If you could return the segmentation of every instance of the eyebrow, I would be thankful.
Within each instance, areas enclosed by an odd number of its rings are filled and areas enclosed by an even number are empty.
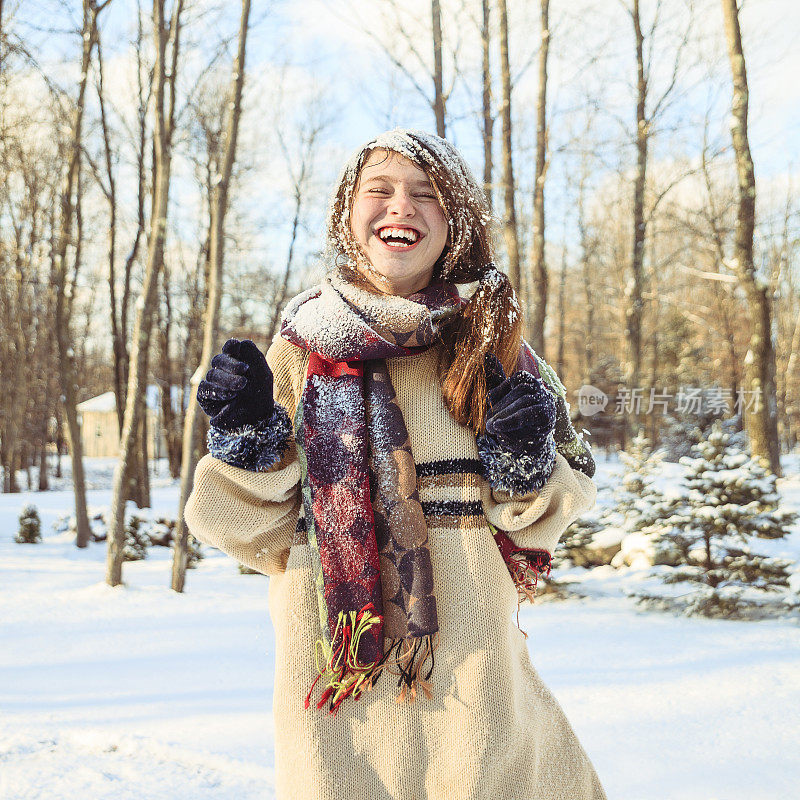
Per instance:
[[[372,176],[363,179],[362,183],[382,180],[391,183],[395,182],[393,178],[387,175],[379,175],[377,176]],[[433,188],[433,187],[430,181],[426,179],[419,179],[412,182],[412,186],[419,186]]]

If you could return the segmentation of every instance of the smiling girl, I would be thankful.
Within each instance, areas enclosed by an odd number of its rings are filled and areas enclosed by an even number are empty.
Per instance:
[[[563,531],[595,502],[594,462],[569,422],[564,388],[552,369],[522,341],[519,307],[510,283],[494,266],[488,204],[464,160],[448,141],[420,131],[394,130],[365,143],[346,164],[332,197],[327,224],[329,268],[323,281],[290,301],[266,359],[251,341],[228,340],[198,389],[198,400],[210,418],[209,453],[199,462],[185,516],[192,534],[269,577],[269,609],[275,631],[276,657],[274,695],[276,797],[287,800],[599,800],[605,796],[595,770],[559,705],[531,663],[525,634],[512,621],[521,598],[531,598]]]

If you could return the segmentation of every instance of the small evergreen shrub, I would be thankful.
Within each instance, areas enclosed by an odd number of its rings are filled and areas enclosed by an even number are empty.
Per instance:
[[[201,543],[187,530],[186,545],[186,554],[187,558],[186,569],[195,569],[197,565],[204,557],[201,547]],[[168,520],[162,519],[158,521],[162,524],[170,525],[169,541],[174,554],[174,534],[175,520]]]
[[[15,538],[16,543],[36,543],[42,541],[41,532],[41,522],[36,507],[31,504],[24,506],[19,517],[19,530]]]
[[[102,542],[107,540],[107,532],[105,519],[102,511],[91,515],[89,520],[90,528],[90,537],[92,542]],[[78,528],[76,524],[75,529]]]
[[[134,514],[129,517],[126,521],[125,530],[125,543],[123,549],[123,561],[136,561],[145,559],[147,555],[147,548],[151,545],[151,541],[147,532],[146,520]]]
[[[204,557],[201,547],[201,544],[190,532],[187,536],[187,569],[192,569],[196,568],[198,564]]]
[[[666,497],[653,484],[653,479],[660,472],[665,455],[662,450],[654,451],[648,439],[641,432],[631,442],[628,450],[619,454],[625,470],[618,485],[614,489],[614,504],[603,508],[593,516],[578,518],[565,532],[553,558],[553,566],[557,568],[570,566],[590,568],[609,564],[618,568],[633,563],[627,551],[638,555],[635,561],[653,565],[649,553],[654,551],[653,546],[642,548],[644,533],[652,524],[669,515],[675,503],[674,499]],[[635,548],[626,548],[626,540],[637,543]]]
[[[552,563],[553,569],[572,566],[585,567],[597,566],[607,562],[598,560],[598,556],[592,547],[595,536],[604,530],[604,525],[599,520],[588,517],[584,517],[576,520],[569,526],[563,535],[552,557]]]
[[[775,478],[758,459],[752,457],[731,441],[731,436],[717,421],[705,439],[694,446],[692,457],[682,457],[686,494],[678,508],[646,529],[655,542],[658,568],[652,573],[671,591],[661,591],[658,587],[633,593],[643,604],[681,610],[684,614],[736,618],[754,618],[783,613],[800,605],[790,583],[792,562],[759,551],[759,540],[782,539],[797,520],[797,514],[780,508]]]

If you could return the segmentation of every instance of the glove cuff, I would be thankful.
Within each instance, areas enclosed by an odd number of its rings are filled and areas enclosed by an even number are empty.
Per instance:
[[[292,427],[287,413],[281,405],[275,403],[271,416],[252,425],[245,425],[232,430],[223,430],[211,425],[207,437],[207,444],[209,452],[212,456],[231,465],[251,471],[266,472],[279,461],[288,447],[292,432]]]
[[[541,489],[550,477],[555,465],[555,442],[551,431],[545,438],[523,450],[513,450],[502,440],[488,433],[480,434],[475,438],[486,478],[493,489],[505,491],[513,496],[525,495]]]

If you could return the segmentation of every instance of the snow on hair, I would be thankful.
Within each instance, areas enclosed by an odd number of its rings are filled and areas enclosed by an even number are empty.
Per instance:
[[[517,361],[521,338],[521,319],[517,299],[508,278],[494,267],[491,227],[493,219],[485,194],[458,150],[443,138],[420,130],[395,129],[375,137],[357,149],[343,167],[331,198],[327,216],[327,254],[329,262],[348,269],[350,280],[360,280],[355,264],[369,265],[351,230],[350,215],[361,169],[371,151],[383,149],[406,157],[427,173],[449,224],[449,242],[435,266],[433,278],[457,283],[481,282],[455,323],[442,332],[444,374],[442,388],[445,403],[455,419],[477,431],[484,429],[487,392],[484,367],[486,353],[493,352],[507,371],[512,371]]]
[[[424,170],[430,179],[448,221],[449,243],[437,264],[436,277],[459,283],[479,280],[492,261],[490,224],[492,216],[485,194],[475,179],[468,165],[455,147],[444,139],[424,131],[398,128],[378,135],[353,152],[341,171],[329,205],[327,220],[328,247],[333,260],[339,261],[343,256],[352,263],[364,258],[350,228],[350,214],[361,168],[372,151],[382,149],[402,155]]]

